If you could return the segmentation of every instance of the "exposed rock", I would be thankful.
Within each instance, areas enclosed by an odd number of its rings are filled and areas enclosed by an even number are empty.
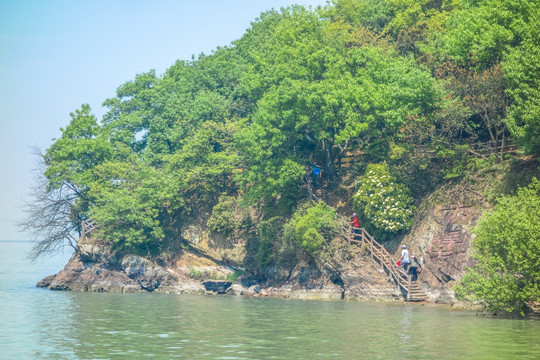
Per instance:
[[[242,285],[238,284],[232,284],[230,288],[227,290],[229,293],[229,289],[232,293],[232,295],[244,295],[245,288]]]
[[[216,280],[208,280],[203,282],[204,286],[207,291],[211,291],[220,294],[224,294],[227,290],[232,284],[230,281]]]
[[[137,255],[113,252],[110,246],[95,239],[81,240],[76,251],[64,269],[56,275],[44,278],[36,285],[54,290],[67,290],[119,292],[146,292],[150,291],[179,294],[221,294],[327,300],[347,299],[351,300],[404,301],[401,292],[377,261],[364,249],[337,239],[319,256],[299,261],[293,268],[274,266],[258,269],[256,275],[239,277],[233,285],[227,281],[218,281],[212,279],[222,279],[233,273],[245,254],[234,249],[243,247],[241,240],[235,240],[227,245],[225,240],[217,238],[205,231],[203,225],[194,223],[182,230],[183,237],[193,245],[193,249],[176,254],[174,259],[166,261],[153,260]],[[457,303],[451,286],[462,277],[465,265],[472,265],[470,246],[472,235],[469,230],[481,214],[481,208],[459,205],[443,206],[428,198],[419,208],[419,213],[411,230],[402,240],[408,247],[411,254],[416,254],[423,266],[419,274],[418,283],[427,294],[430,302],[453,304]],[[395,259],[399,258],[399,249],[395,254]],[[229,246],[220,249],[219,244]],[[397,246],[397,242],[388,246]]]
[[[452,304],[456,302],[455,296],[453,290],[449,289],[444,289],[439,292],[438,297],[437,297],[435,302],[443,304]]]
[[[134,255],[128,255],[123,258],[121,262],[121,266],[127,276],[132,279],[136,280],[139,285],[145,290],[152,291],[159,287],[162,283],[166,284],[170,284],[175,282],[174,276],[161,267],[152,262],[147,259]]]
[[[452,288],[456,281],[460,280],[467,266],[472,266],[473,264],[470,252],[470,246],[473,235],[470,230],[476,223],[482,212],[481,205],[473,206],[464,206],[456,199],[457,204],[443,206],[428,198],[421,206],[410,233],[401,242],[407,244],[410,254],[415,254],[422,264],[422,268],[419,274],[419,281],[427,294],[430,301],[439,303],[452,304],[456,302]],[[394,256],[399,257],[400,248]],[[451,198],[451,194],[446,195]]]
[[[163,284],[158,288],[154,291],[157,292],[175,294],[195,294],[200,295],[205,292],[204,286],[198,282],[187,281],[171,285],[165,285]]]
[[[234,271],[206,258],[201,258],[189,253],[181,254],[173,267],[165,268],[146,258],[132,254],[126,255],[111,252],[111,248],[97,239],[81,239],[78,248],[64,268],[57,275],[49,276],[38,282],[37,286],[48,288],[52,290],[76,290],[80,291],[128,293],[154,291],[168,293],[177,293],[202,294],[205,289],[198,279],[191,278],[190,272],[196,265],[206,270],[211,269],[213,273],[223,277]]]
[[[381,266],[368,257],[363,257],[351,262],[345,267],[342,278],[345,290],[344,294],[344,298],[350,300],[394,300],[397,288],[388,275],[383,271],[379,271]]]
[[[36,285],[37,287],[41,287],[48,288],[54,279],[56,275],[50,275],[39,281]]]
[[[193,221],[182,229],[182,237],[200,251],[216,260],[221,262],[234,264],[238,265],[242,264],[246,254],[245,243],[245,239],[237,237],[226,236],[219,234],[214,234],[209,232],[203,222],[198,219],[193,219]]]

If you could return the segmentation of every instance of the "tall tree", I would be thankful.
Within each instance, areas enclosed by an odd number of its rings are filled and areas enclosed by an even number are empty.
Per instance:
[[[472,244],[474,250],[473,257],[475,261],[474,267],[468,270],[456,290],[456,295],[462,298],[481,301],[491,310],[515,313],[523,315],[526,301],[540,302],[540,264],[537,257],[540,252],[540,182],[535,179],[528,187],[519,189],[517,196],[505,196],[499,199],[498,203],[494,209],[483,216],[474,231],[477,235]]]
[[[48,181],[48,190],[56,190],[66,187],[78,197],[77,204],[81,213],[87,210],[89,205],[93,200],[87,193],[96,177],[94,171],[95,167],[111,159],[113,155],[113,150],[91,111],[90,105],[82,105],[81,109],[70,114],[71,118],[69,125],[61,129],[63,135],[53,143],[44,154],[44,159],[46,167],[44,174]]]
[[[77,204],[80,198],[73,188],[64,184],[54,188],[49,186],[49,181],[44,175],[46,168],[43,153],[37,148],[33,150],[38,162],[35,172],[35,178],[29,194],[30,200],[22,204],[26,216],[17,224],[21,231],[32,234],[34,243],[29,255],[30,259],[35,260],[39,257],[55,253],[61,250],[66,246],[76,249],[77,241],[81,234],[81,227],[82,215]]]
[[[254,64],[250,72],[247,87],[252,88],[251,93],[262,94],[256,100],[257,106],[246,127],[238,135],[239,148],[245,153],[247,171],[244,180],[253,189],[258,188],[258,196],[265,194],[275,196],[298,186],[306,165],[314,160],[323,161],[326,175],[331,178],[333,174],[333,162],[336,148],[345,146],[347,142],[359,139],[369,142],[394,134],[406,120],[407,116],[432,111],[440,94],[430,74],[415,64],[413,60],[400,58],[392,53],[369,46],[346,48],[344,42],[329,40],[328,24],[312,13],[296,8],[289,10],[284,19],[274,25],[274,35],[263,45],[265,57],[260,57],[255,49],[251,60]]]
[[[95,172],[96,167],[112,158],[112,149],[102,133],[95,117],[91,112],[90,105],[82,105],[81,109],[70,114],[71,120],[67,126],[61,129],[62,136],[58,139],[43,153],[35,148],[35,154],[39,161],[36,180],[31,193],[32,200],[25,204],[26,218],[19,223],[22,230],[31,232],[37,240],[30,256],[34,258],[59,250],[66,244],[75,248],[78,238],[81,234],[81,221],[87,217],[89,209],[95,200],[90,191],[98,176]]]
[[[440,79],[445,79],[446,87],[449,91],[459,98],[462,104],[469,112],[467,121],[471,123],[473,128],[476,127],[475,136],[482,136],[491,143],[492,154],[497,154],[500,160],[502,160],[507,132],[506,125],[504,121],[509,101],[506,91],[506,81],[500,65],[495,65],[489,68],[482,70],[469,69],[458,66],[453,62],[444,64],[436,70]]]

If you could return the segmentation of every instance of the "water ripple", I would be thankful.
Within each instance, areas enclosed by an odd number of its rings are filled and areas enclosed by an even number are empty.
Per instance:
[[[315,302],[286,299],[230,297],[184,296],[157,294],[123,294],[56,292],[34,288],[36,273],[21,271],[21,266],[12,255],[1,265],[0,279],[5,287],[0,287],[0,347],[3,359],[174,359],[427,359],[536,359],[540,358],[540,322],[476,317],[474,313],[451,311],[446,307],[348,302]]]

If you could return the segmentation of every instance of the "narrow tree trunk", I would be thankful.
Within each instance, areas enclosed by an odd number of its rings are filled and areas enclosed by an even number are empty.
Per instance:
[[[329,141],[324,139],[322,141],[322,145],[324,153],[325,159],[325,166],[328,178],[331,179],[335,176],[335,172],[332,155],[331,153],[332,147]]]
[[[503,130],[501,139],[500,156],[500,161],[502,162],[504,159],[504,153],[505,141],[505,137],[504,130]]]
[[[311,169],[312,168],[306,167],[306,172],[304,175],[304,180],[306,184],[310,200],[314,202],[318,200],[318,199],[313,190],[312,183]]]
[[[493,130],[490,122],[490,117],[487,110],[483,108],[483,114],[480,115],[482,120],[484,123],[489,134],[491,141],[492,147],[491,154],[495,154],[497,159],[498,150],[497,141],[497,131],[496,126],[493,126]]]

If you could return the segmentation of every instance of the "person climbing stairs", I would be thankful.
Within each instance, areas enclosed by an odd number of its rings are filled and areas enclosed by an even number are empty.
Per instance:
[[[324,200],[325,196],[325,189],[326,183],[322,177],[322,170],[320,166],[319,166],[317,162],[313,162],[312,167],[307,169],[306,174],[304,179],[306,183],[307,187],[311,200],[316,201]]]
[[[415,302],[427,300],[427,295],[417,281],[412,281],[412,276],[396,265],[396,259],[387,251],[385,247],[376,241],[364,228],[351,226],[351,230],[348,232],[349,242],[365,248],[370,252],[371,258],[379,263],[383,269],[398,288],[402,290],[407,301],[413,301]]]

